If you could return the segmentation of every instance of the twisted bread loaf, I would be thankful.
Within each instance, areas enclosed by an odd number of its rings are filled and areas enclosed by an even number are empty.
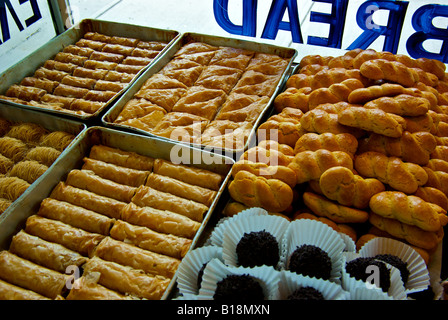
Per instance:
[[[338,122],[343,125],[356,128],[394,138],[398,138],[402,136],[403,132],[406,128],[406,122],[402,117],[379,109],[370,109],[362,107],[349,107],[338,112]]]
[[[375,60],[369,60],[363,63],[360,67],[361,72],[364,76],[373,80],[385,80],[394,82],[402,85],[407,87],[411,87],[419,82],[419,76],[415,69],[407,67],[407,66],[399,62],[395,61],[391,61],[383,59],[377,59]]]
[[[399,157],[389,157],[384,154],[377,152],[366,152],[356,156],[354,163],[354,168],[362,177],[375,178],[385,184],[390,186],[396,190],[404,192],[408,194],[412,194],[417,191],[419,186],[424,186],[428,181],[428,176],[425,170],[418,165],[411,163],[403,162]]]
[[[362,105],[355,104],[351,104],[346,102],[338,102],[336,103],[328,103],[322,104],[313,109],[314,110],[320,110],[324,111],[328,113],[332,113],[336,114],[341,111],[349,107],[362,107]]]
[[[279,143],[278,141],[274,140],[263,140],[258,143],[258,147],[263,148],[267,150],[271,150],[272,149],[278,151],[287,156],[295,156],[294,149],[288,145]]]
[[[258,162],[263,163],[269,165],[278,166],[276,165],[284,166],[288,166],[291,162],[294,156],[284,155],[281,151],[274,149],[266,149],[258,146],[251,148],[242,154],[240,160],[248,160],[252,162]]]
[[[331,151],[342,151],[352,156],[356,153],[358,145],[358,140],[352,135],[348,133],[332,134],[334,133],[324,133],[320,134],[312,133],[307,133],[300,137],[295,146],[294,151],[296,154],[303,151],[316,151],[320,149],[325,149]]]
[[[320,149],[316,151],[304,151],[297,154],[289,165],[288,167],[292,169],[296,173],[297,179],[297,183],[300,184],[312,180],[319,179],[323,172],[332,167],[339,166],[345,167],[353,171],[353,161],[349,154],[341,151],[334,151],[332,152],[324,149]]]
[[[370,86],[363,88],[357,89],[350,93],[347,101],[350,103],[359,104],[363,104],[369,101],[374,100],[381,97],[390,96],[395,96],[404,93],[405,89],[404,87],[398,84],[389,83],[385,83],[381,85],[376,85]]]
[[[368,213],[362,210],[341,205],[329,200],[323,196],[308,192],[303,193],[303,199],[306,206],[315,214],[322,217],[325,217],[337,223],[362,223],[367,221],[369,217]]]
[[[437,145],[435,149],[430,155],[431,159],[435,159],[442,160],[446,162],[448,162],[448,146],[441,146]]]
[[[329,56],[323,56],[316,54],[309,54],[311,55],[304,56],[301,60],[298,66],[299,70],[309,65],[314,65],[327,66],[329,62],[330,61],[331,61],[333,57]]]
[[[380,109],[386,112],[396,114],[402,116],[409,116],[413,117],[425,115],[428,111],[430,109],[430,105],[428,100],[424,98],[415,97],[410,95],[405,94],[401,94],[394,97],[382,97],[369,102],[364,105],[365,108],[373,108]]]
[[[406,131],[413,133],[424,131],[425,132],[430,132],[434,130],[434,126],[433,117],[428,113],[425,114],[421,116],[411,117],[404,117],[404,119],[406,123]]]
[[[307,112],[309,109],[309,95],[311,92],[311,88],[307,87],[299,89],[292,87],[287,89],[276,97],[274,101],[274,106],[275,110],[279,113],[285,108],[294,108],[299,109],[304,112]]]
[[[370,200],[373,195],[385,191],[385,186],[379,180],[372,178],[365,179],[359,175],[355,175],[351,170],[344,167],[334,167],[325,171],[321,176],[319,180],[320,189],[325,196],[331,200],[337,201],[339,204],[356,208],[361,209],[367,208]]]
[[[234,200],[243,204],[249,207],[260,207],[270,212],[283,212],[292,204],[293,198],[293,190],[285,183],[276,179],[267,179],[263,177],[259,177],[247,171],[239,171],[235,176],[233,181],[229,184],[229,191],[230,195]]]
[[[435,171],[431,169],[428,167],[423,167],[423,168],[426,172],[428,176],[428,180],[426,184],[424,185],[427,187],[431,187],[436,188],[443,192],[444,194],[448,196],[448,173],[441,171]]]
[[[357,89],[366,87],[360,80],[351,78],[343,81],[339,83],[332,84],[327,88],[320,88],[312,91],[309,95],[309,100],[308,102],[310,111],[316,107],[321,104],[328,103],[335,103],[343,101],[347,101],[350,93]]]
[[[428,202],[433,203],[439,206],[445,210],[448,210],[448,198],[443,192],[438,189],[431,187],[419,187],[415,193],[414,192],[414,196],[416,196]]]
[[[440,171],[448,173],[448,161],[447,161],[440,159],[430,159],[426,167],[434,171]]]
[[[302,73],[297,73],[290,76],[285,85],[286,89],[293,88],[299,89],[308,87],[311,88],[311,83],[312,75],[310,75]]]
[[[292,188],[296,186],[297,180],[295,172],[291,169],[285,166],[271,166],[264,163],[253,162],[246,160],[240,160],[233,165],[232,170],[232,175],[234,178],[236,174],[241,171],[247,171],[257,176],[263,177],[267,179],[276,179],[282,181],[288,185]]]
[[[405,224],[413,225],[422,229],[423,230],[433,232],[437,231],[448,223],[448,218],[444,209],[439,206],[412,195],[407,195],[404,193],[396,191],[385,191],[373,195],[369,203],[370,209],[376,214],[389,219],[395,219]]]
[[[357,69],[359,68],[354,68],[353,61],[354,63],[354,58],[360,53],[364,51],[363,49],[357,48],[346,52],[344,55],[335,57],[328,62],[329,69],[330,68],[335,68],[339,67],[340,68],[353,69]]]
[[[364,135],[365,131],[361,129],[347,126],[341,124],[338,120],[338,114],[330,113],[320,109],[314,109],[304,114],[300,121],[301,125],[303,129],[309,132],[322,134],[323,133],[334,133],[332,134],[348,133],[358,138]]]
[[[393,138],[378,134],[373,133],[366,139],[360,141],[358,150],[359,152],[374,151],[382,153],[391,156],[399,157],[406,162],[410,162],[421,165],[426,165],[430,158],[430,154],[435,150],[437,143],[433,135],[428,132],[421,132],[411,133],[406,130],[400,138]]]

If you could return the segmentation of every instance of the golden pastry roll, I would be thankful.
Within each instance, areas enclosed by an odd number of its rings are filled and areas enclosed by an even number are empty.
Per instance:
[[[70,109],[74,111],[81,111],[89,114],[93,114],[95,113],[105,106],[105,102],[91,101],[83,99],[74,99],[70,105]]]
[[[154,163],[154,167],[153,171],[158,174],[163,175],[180,180],[184,182],[202,187],[216,191],[220,189],[221,185],[225,178],[223,175],[216,173],[203,169],[188,166],[180,164],[175,164],[169,161],[158,159]]]
[[[109,289],[97,283],[101,275],[99,272],[93,272],[82,276],[76,280],[67,296],[66,300],[80,300],[84,301],[91,300],[135,300],[131,296],[127,296],[110,289]]]
[[[41,126],[37,124],[31,123],[22,123],[15,125],[11,126],[10,129],[6,135],[10,137],[22,140],[24,142],[32,144],[37,144],[41,142],[42,137],[49,133],[46,129]]]
[[[21,196],[30,186],[30,184],[23,180],[17,177],[3,177],[1,178],[0,179],[0,198],[2,198],[6,199],[10,201],[14,201],[21,197]]]
[[[83,170],[89,170],[93,172],[97,175],[103,178],[122,184],[134,187],[138,187],[144,185],[150,172],[136,169],[131,169],[113,164],[85,157],[84,160]]]
[[[42,267],[25,259],[19,257],[7,251],[2,251],[0,254],[0,276],[2,280],[15,285],[35,292],[51,299],[54,299],[59,296],[63,296],[67,289],[66,284],[71,277],[49,269]]]
[[[194,201],[202,204],[208,207],[210,207],[216,196],[217,192],[209,189],[198,186],[192,185],[176,179],[166,176],[161,175],[154,173],[150,173],[147,180],[145,185],[156,190],[161,191],[166,193],[170,193],[179,197]]]
[[[95,85],[94,89],[96,90],[103,91],[119,92],[125,89],[127,85],[126,83],[116,82],[103,80],[99,80]]]
[[[57,243],[84,256],[88,256],[91,255],[96,246],[104,239],[103,235],[88,232],[78,228],[73,227],[60,221],[45,218],[38,215],[33,215],[27,219],[26,223],[25,232],[43,239],[47,241]]]
[[[74,70],[73,75],[73,76],[83,78],[88,78],[96,80],[100,80],[105,78],[108,73],[108,70],[98,69],[90,69],[82,67],[79,67]]]
[[[153,58],[144,57],[128,56],[123,60],[123,64],[128,65],[142,66],[146,66],[152,62],[153,60]],[[139,50],[141,50],[140,48]]]
[[[97,80],[83,77],[71,76],[67,76],[62,79],[61,83],[68,86],[75,87],[83,88],[91,90],[95,87]]]
[[[89,100],[100,102],[107,102],[116,96],[117,93],[113,91],[106,91],[92,90],[88,92],[84,98],[84,99]]]
[[[0,154],[10,159],[16,163],[22,160],[26,154],[29,150],[29,148],[26,143],[16,138],[13,138],[6,136],[0,138]]]
[[[134,152],[126,151],[115,148],[110,147],[103,145],[96,145],[91,148],[89,156],[90,158],[117,165],[123,167],[139,170],[148,171],[152,171],[154,162],[153,158],[141,155]]]
[[[84,275],[87,276],[93,272],[98,273],[101,275],[98,281],[99,284],[112,290],[119,292],[123,294],[135,296],[143,299],[154,300],[160,300],[168,287],[171,280],[163,277],[148,275],[141,271],[133,269],[132,267],[121,265],[117,263],[103,260],[98,257],[93,257],[84,267]]]
[[[134,49],[133,47],[121,45],[119,44],[106,44],[102,51],[104,52],[111,53],[119,54],[124,56],[128,56],[132,54],[132,52]]]
[[[14,165],[14,166],[9,173],[9,177],[17,177],[25,181],[30,184],[34,183],[38,179],[48,170],[47,166],[39,163],[39,162],[32,160],[24,160]]]
[[[39,88],[25,86],[21,85],[16,85],[16,84],[9,87],[9,88],[6,92],[6,96],[20,99],[26,101],[40,101],[41,98],[48,93],[44,90]]]
[[[173,195],[173,194],[156,190],[146,186],[140,186],[132,199],[132,202],[141,207],[151,207],[156,209],[169,211],[178,213],[198,222],[202,222],[206,213],[209,208],[203,204],[199,203]]]
[[[49,167],[58,159],[61,154],[61,151],[51,147],[39,147],[32,148],[26,155],[24,159],[25,160],[36,161],[48,167]]]
[[[116,71],[114,70],[110,70],[106,75],[104,78],[105,81],[118,82],[124,83],[128,84],[129,83],[134,79],[135,75]]]
[[[131,55],[134,57],[140,57],[144,58],[153,59],[161,52],[157,50],[152,50],[139,48],[135,48]]]
[[[70,45],[66,47],[65,47],[63,51],[63,52],[70,53],[75,55],[82,56],[89,58],[95,50],[92,49],[87,47],[81,47],[74,45]]]
[[[164,49],[168,44],[168,43],[161,41],[141,41],[137,44],[137,48],[139,48],[147,50],[151,50],[160,51]]]
[[[119,72],[121,72],[135,75],[145,68],[145,66],[135,65],[118,64],[115,70]]]
[[[58,52],[54,58],[55,61],[57,61],[65,63],[69,63],[74,64],[78,66],[83,66],[84,64],[88,59],[88,58],[84,56],[80,56],[65,52]]]
[[[180,263],[180,260],[175,258],[149,251],[121,241],[115,240],[110,237],[106,237],[96,248],[93,255],[104,260],[115,262],[122,265],[126,265],[138,270],[142,270],[146,273],[154,275],[158,275],[167,278],[173,278],[176,271]]]
[[[180,259],[186,255],[192,244],[192,240],[170,234],[160,233],[152,230],[146,227],[138,226],[130,224],[124,221],[118,220],[111,230],[110,235],[113,239],[121,241],[149,251]]]
[[[54,89],[59,85],[59,82],[45,79],[39,79],[35,77],[27,77],[22,80],[20,84],[24,86],[39,88],[44,90],[48,93],[53,93]]]
[[[107,44],[108,42],[109,44],[112,39],[112,37],[101,33],[95,32],[86,32],[83,37],[85,39],[91,40],[94,41],[102,42]]]
[[[0,154],[0,174],[5,174],[9,172],[13,167],[15,163],[11,159]]]
[[[128,203],[132,200],[137,188],[125,185],[120,184],[110,180],[102,178],[96,175],[92,171],[80,170],[72,170],[68,175],[66,182],[67,184],[80,189],[84,189],[91,192],[96,193],[99,195],[115,199],[116,200]]]
[[[50,300],[50,299],[32,291],[20,287],[9,283],[2,280],[0,280],[0,300],[4,301],[8,300],[12,301],[13,300],[21,301],[42,300]]]
[[[103,47],[107,44],[100,41],[96,41],[88,39],[80,39],[79,41],[75,43],[76,46],[88,48],[92,49],[96,51],[102,51]]]
[[[71,104],[74,100],[74,98],[68,97],[58,96],[51,94],[46,94],[41,100],[40,102],[44,104],[54,105],[65,109],[70,109]]]
[[[88,232],[104,235],[108,235],[115,220],[108,217],[90,210],[65,202],[49,198],[47,198],[42,201],[37,214],[40,216],[50,219],[60,221],[73,227],[79,228]]]
[[[164,210],[160,210],[148,207],[140,207],[132,203],[131,203],[123,209],[121,219],[131,224],[147,227],[157,232],[176,235],[180,237],[184,237],[189,239],[193,239],[201,225],[200,223],[182,215]]]
[[[64,77],[71,74],[66,72],[57,70],[53,70],[45,68],[46,67],[42,67],[38,69],[34,72],[34,77],[39,78],[46,79],[54,81],[61,82]]]
[[[100,61],[105,61],[115,63],[121,63],[124,59],[125,58],[123,55],[119,54],[104,52],[100,52],[94,51],[90,57],[90,59]]]
[[[55,131],[53,132],[52,132],[47,135],[42,139],[41,146],[48,147],[52,147],[62,152],[63,151],[72,143],[75,138],[75,136],[74,135],[67,132],[61,131]]]
[[[53,60],[48,60],[45,62],[43,67],[50,70],[54,70],[61,71],[65,72],[69,74],[72,74],[74,70],[78,67],[78,65],[68,62],[64,62]]]
[[[140,41],[141,40],[129,37],[112,36],[109,42],[109,43],[114,44],[116,44],[129,47],[136,47]]]
[[[59,272],[65,274],[69,266],[73,266],[80,267],[87,262],[87,258],[72,250],[66,248],[59,244],[46,241],[38,237],[29,234],[22,230],[13,237],[9,250],[12,253],[22,258],[30,261],[42,266]]]
[[[85,97],[89,92],[89,89],[82,88],[64,84],[61,83],[54,91],[54,95],[59,96],[71,98],[81,99]]]
[[[95,70],[99,69],[104,70],[115,70],[116,66],[117,68],[117,63],[105,61],[89,60],[84,63],[84,67],[88,69],[92,69]]]
[[[64,182],[60,182],[53,190],[49,197],[57,200],[62,201],[90,210],[109,217],[113,219],[121,219],[121,211],[126,207],[127,203],[122,202],[108,197],[101,196],[95,193],[94,193],[68,185]]]

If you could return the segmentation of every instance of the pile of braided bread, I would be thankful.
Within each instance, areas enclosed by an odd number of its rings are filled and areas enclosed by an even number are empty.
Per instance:
[[[424,58],[414,59],[404,55],[368,50],[355,49],[337,57],[309,55],[302,59],[295,72],[287,81],[285,91],[278,95],[274,103],[275,112],[257,131],[264,130],[265,139],[242,155],[233,168],[229,191],[232,199],[223,212],[229,216],[250,207],[260,207],[290,219],[309,218],[318,219],[351,236],[358,247],[373,237],[382,236],[398,239],[414,247],[428,263],[432,254],[444,237],[443,228],[448,222],[448,79],[443,62]]]

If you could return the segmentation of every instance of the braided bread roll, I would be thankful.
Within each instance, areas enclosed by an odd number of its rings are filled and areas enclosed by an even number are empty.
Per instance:
[[[362,75],[358,69],[333,68],[329,68],[321,71],[310,77],[310,81],[309,79],[311,89],[314,90],[322,88],[328,88],[333,85],[344,82],[345,80],[354,79],[358,80],[365,86],[369,84],[369,80]]]
[[[263,177],[267,179],[276,179],[282,181],[288,185],[292,188],[294,188],[297,182],[296,174],[292,169],[285,166],[271,166],[264,163],[248,161],[249,160],[240,160],[233,165],[232,170],[232,175],[234,178],[236,174],[241,171],[247,171],[257,176]]]
[[[362,177],[375,178],[383,183],[388,185],[396,190],[409,194],[415,193],[420,186],[424,186],[428,181],[428,176],[425,170],[418,165],[412,163],[404,162],[399,157],[389,157],[384,154],[377,152],[366,152],[356,156],[354,163],[354,168]]]
[[[283,212],[292,204],[293,198],[293,192],[290,186],[280,180],[274,179],[267,179],[263,177],[259,177],[247,171],[239,171],[235,176],[233,181],[229,184],[229,191],[230,195],[234,200],[243,204],[249,207],[260,207],[270,212]]]
[[[448,173],[448,161],[447,161],[440,159],[430,159],[428,163],[425,167],[426,167],[434,171],[440,171]]]
[[[375,227],[381,230],[386,232],[392,236],[396,238],[404,240],[410,244],[426,250],[433,250],[439,243],[443,238],[443,231],[442,227],[438,232],[429,232],[412,225],[408,225],[401,222],[395,219],[388,219],[374,213],[369,214],[369,222]]]
[[[435,159],[442,160],[448,162],[448,146],[441,146],[437,145],[435,149],[430,155],[431,159]]]
[[[436,188],[443,192],[444,194],[448,196],[448,173],[441,171],[435,171],[427,167],[423,167],[423,168],[426,172],[428,176],[428,180],[426,184],[424,185],[427,187],[431,187]]]
[[[311,88],[306,87],[299,89],[292,87],[287,89],[276,97],[274,101],[274,106],[275,110],[279,113],[285,108],[294,108],[299,109],[304,112],[307,112],[309,109],[309,95],[311,92]]]
[[[339,67],[340,68],[352,69],[356,69],[358,68],[354,68],[353,61],[354,63],[354,58],[360,53],[364,51],[363,49],[357,48],[346,52],[344,55],[335,57],[328,62],[329,69],[330,68],[335,68]]]
[[[365,179],[358,175],[354,174],[351,170],[344,167],[334,167],[325,171],[321,176],[319,180],[320,189],[325,196],[331,200],[337,201],[341,205],[353,207],[360,209],[368,208],[370,199],[373,195],[385,191],[385,186],[379,180],[372,178]]]
[[[338,134],[330,133],[324,133],[320,134],[312,133],[307,133],[300,137],[295,146],[294,150],[295,154],[304,151],[316,151],[320,149],[325,149],[331,151],[341,151],[345,152],[353,157],[357,150],[358,144],[358,140],[352,135],[348,133],[342,133]]]
[[[323,196],[309,192],[305,192],[303,195],[303,199],[306,206],[315,214],[321,217],[325,217],[337,223],[363,223],[368,220],[369,214],[362,210],[341,205],[329,200]]]
[[[426,165],[429,161],[430,155],[435,149],[437,143],[433,135],[428,132],[421,132],[411,133],[406,130],[400,138],[393,138],[378,134],[372,133],[367,139],[360,141],[358,150],[359,152],[374,151],[382,153],[391,156],[399,157],[406,162],[410,162],[421,165]]]
[[[311,82],[312,76],[302,73],[297,73],[290,76],[285,85],[286,89],[293,88],[299,89],[308,87],[310,88],[311,86]]]
[[[372,132],[393,138],[397,138],[401,137],[406,127],[406,122],[402,117],[379,109],[370,109],[362,107],[349,107],[338,112],[338,122],[346,126],[358,128],[367,131]]]
[[[434,124],[433,117],[432,118],[428,111],[428,113],[425,114],[420,116],[412,117],[404,117],[405,123],[406,121],[406,131],[413,133],[424,131],[425,132],[430,132],[434,130]]]
[[[341,151],[334,151],[332,152],[324,149],[320,149],[316,151],[304,151],[297,154],[296,155],[288,166],[290,168],[296,173],[297,179],[297,183],[299,184],[313,180],[319,179],[323,172],[332,167],[339,166],[345,167],[353,171],[353,161],[349,154]]]
[[[309,100],[308,102],[310,111],[316,107],[321,104],[328,103],[336,103],[342,101],[347,101],[349,96],[354,90],[365,87],[363,83],[360,80],[351,78],[338,83],[333,84],[327,88],[320,88],[312,91],[309,95]]]
[[[415,193],[414,192],[414,196],[416,196],[428,202],[433,203],[439,206],[445,210],[448,210],[448,198],[443,192],[438,189],[431,187],[419,187]]]
[[[448,223],[448,218],[444,209],[439,206],[412,195],[407,195],[404,193],[396,191],[385,191],[373,195],[369,203],[370,209],[376,214],[389,219],[395,219],[405,224],[413,225],[423,230],[433,232],[437,231]]]
[[[320,134],[329,132],[335,134],[348,133],[358,138],[364,135],[365,131],[361,129],[347,126],[343,125],[339,123],[338,114],[330,113],[320,109],[314,109],[309,111],[301,118],[300,123],[303,129],[309,132],[318,133]]]
[[[421,116],[426,114],[430,108],[430,104],[428,100],[424,98],[415,97],[411,95],[401,94],[394,97],[382,97],[369,102],[364,105],[364,107],[369,109],[373,108],[380,109],[386,112],[391,113],[402,116],[408,116],[412,117]]]
[[[369,60],[365,62],[360,66],[360,70],[363,75],[368,78],[374,80],[385,80],[395,82],[402,85],[407,87],[411,87],[419,82],[419,76],[415,69],[407,67],[407,66],[399,62],[395,61],[391,61],[383,59],[378,59],[374,60]]]
[[[381,97],[390,96],[395,96],[404,93],[405,88],[398,84],[389,83],[385,83],[381,85],[374,85],[363,88],[357,89],[350,93],[347,101],[350,103],[359,104],[363,104],[369,101],[374,100]]]
[[[328,56],[323,56],[316,54],[315,55],[311,54],[310,55],[304,56],[301,60],[298,68],[301,69],[308,65],[316,65],[327,66],[329,62],[334,57]]]
[[[283,166],[288,166],[291,162],[294,156],[286,155],[279,150],[273,149],[266,149],[258,146],[251,148],[242,154],[240,160],[248,160],[254,162],[258,162],[276,166],[278,165]]]

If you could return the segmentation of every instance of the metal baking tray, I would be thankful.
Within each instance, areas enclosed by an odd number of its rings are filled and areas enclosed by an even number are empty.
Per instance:
[[[14,107],[0,102],[0,118],[6,119],[12,122],[25,123],[32,123],[40,125],[50,131],[63,131],[75,135],[75,141],[63,151],[59,157],[47,171],[41,176],[14,202],[12,204],[4,213],[0,215],[0,223],[13,211],[20,206],[22,202],[27,202],[27,199],[33,195],[40,192],[40,189],[51,181],[51,171],[59,162],[64,161],[65,156],[70,150],[79,138],[83,131],[84,131],[88,128],[85,124],[73,120],[60,118],[55,116],[39,112]]]
[[[149,78],[161,70],[167,63],[171,61],[177,51],[184,45],[191,41],[203,42],[215,46],[222,46],[245,49],[265,53],[276,54],[283,58],[289,58],[290,62],[283,74],[269,102],[254,124],[247,142],[242,150],[229,149],[225,149],[201,145],[185,143],[194,147],[201,148],[217,153],[235,157],[235,153],[239,154],[247,150],[250,144],[253,144],[256,137],[256,129],[260,124],[265,115],[270,109],[275,98],[281,90],[285,82],[289,77],[291,73],[291,67],[298,53],[295,49],[259,43],[236,39],[193,33],[184,33],[181,38],[177,40],[157,62],[150,66],[138,80],[134,82],[130,89],[121,96],[113,107],[109,109],[103,117],[102,121],[105,126],[124,130],[155,137],[157,136],[149,132],[140,129],[125,125],[114,123],[128,101],[131,100],[136,93]],[[169,141],[171,139],[160,137]]]
[[[152,62],[153,63],[163,55],[176,39],[180,38],[180,33],[172,30],[166,30],[121,23],[90,19],[85,19],[41,47],[0,75],[0,94],[4,95],[11,85],[21,82],[26,77],[33,75],[35,71],[47,61],[52,58],[66,47],[74,44],[83,37],[86,32],[98,32],[106,35],[136,38],[145,41],[162,41],[169,43]],[[79,115],[67,112],[19,104],[7,101],[4,102],[18,107],[52,113],[69,117],[84,121],[100,118],[106,109],[112,105],[121,94],[126,91],[151,64],[136,74],[132,82],[118,93],[99,110],[93,114]]]
[[[120,131],[108,128],[94,126],[84,130],[71,148],[67,151],[62,159],[56,163],[48,173],[47,178],[35,192],[30,193],[2,218],[0,222],[0,249],[8,249],[13,236],[25,226],[26,219],[37,212],[42,201],[49,196],[58,183],[65,180],[70,170],[82,168],[83,158],[89,154],[92,147],[97,144],[101,144],[126,151],[131,151],[149,157],[170,160],[174,157],[182,157],[182,162],[176,162],[222,174],[225,178],[200,227],[193,240],[190,251],[203,242],[203,234],[213,215],[222,195],[226,189],[230,176],[231,169],[234,163],[233,159],[212,153],[208,153],[198,149],[164,140]],[[176,282],[177,276],[176,272],[161,300],[166,300],[173,292]]]

